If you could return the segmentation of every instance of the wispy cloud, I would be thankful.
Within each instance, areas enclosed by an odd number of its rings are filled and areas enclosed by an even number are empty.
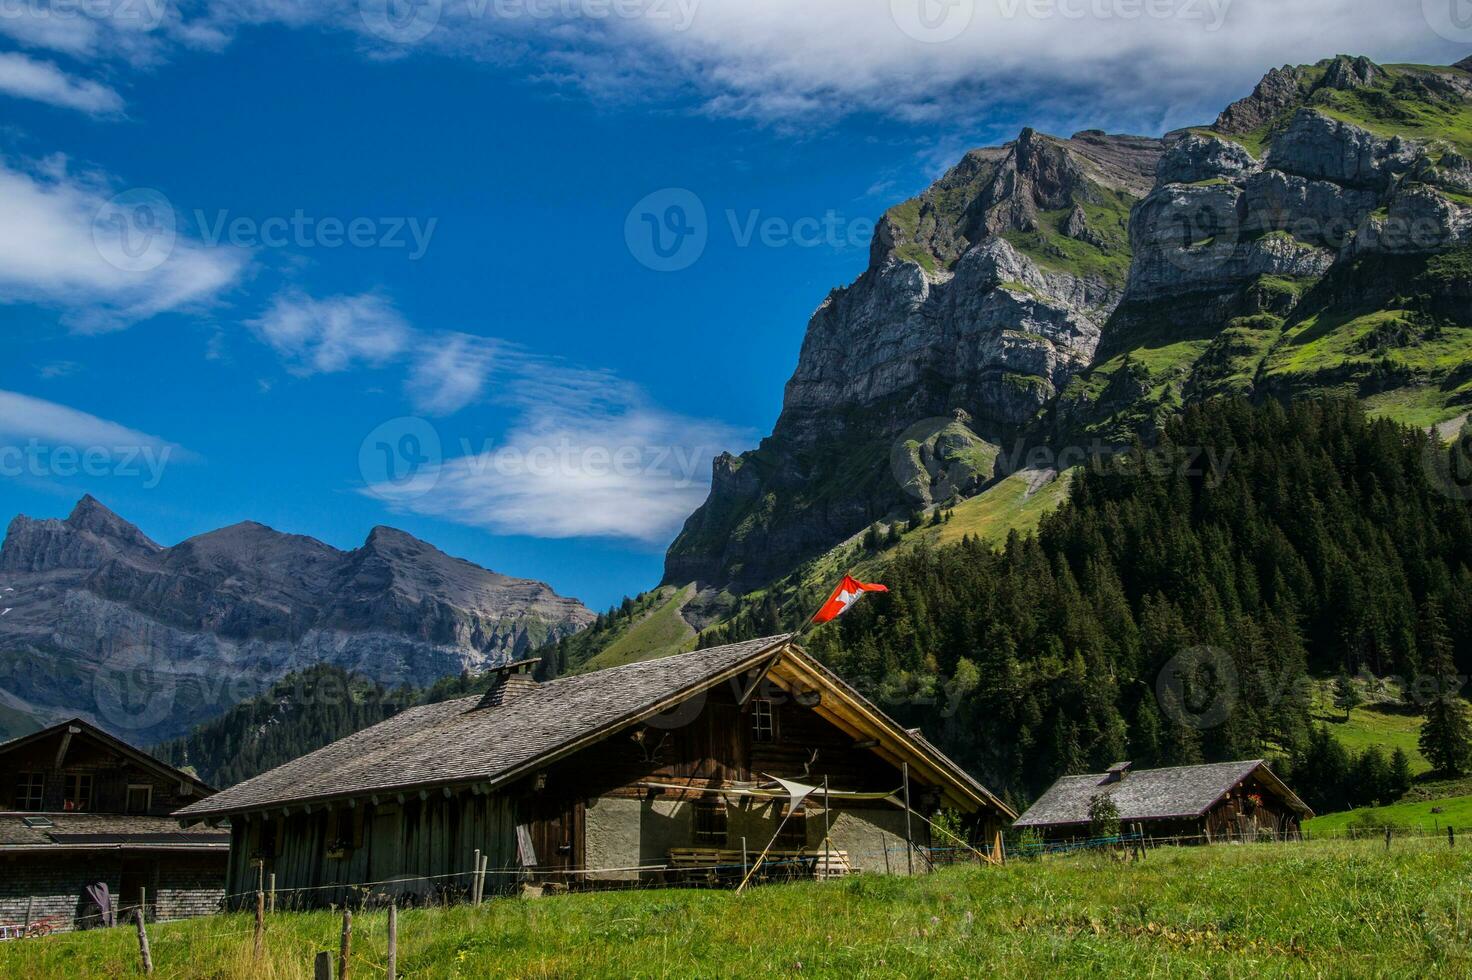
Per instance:
[[[122,97],[112,88],[91,80],[75,78],[50,62],[36,60],[21,54],[5,52],[0,54],[0,92],[19,98],[33,100],[98,116],[116,115],[122,111],[124,104]]]
[[[75,447],[106,446],[149,446],[160,448],[174,445],[168,441],[63,405],[11,391],[0,390],[0,439],[11,441],[37,440],[49,444]]]
[[[64,321],[81,332],[112,330],[162,313],[197,307],[213,299],[239,277],[249,258],[245,252],[229,248],[210,248],[176,230],[172,206],[158,191],[115,191],[115,184],[103,175],[71,173],[66,160],[58,157],[30,164],[0,163],[0,303],[31,302],[62,310]]]
[[[461,333],[447,333],[420,339],[414,361],[405,389],[419,411],[435,416],[453,415],[482,398],[489,374],[499,358],[509,353],[508,347],[495,340]]]
[[[555,360],[522,354],[509,359],[517,369],[496,401],[514,410],[513,423],[499,439],[481,446],[445,438],[443,425],[440,438],[446,457],[409,484],[379,483],[364,489],[395,508],[504,534],[551,538],[613,538],[661,548],[675,536],[684,520],[709,494],[711,459],[721,452],[751,445],[753,434],[714,420],[685,416],[654,405],[642,389],[607,372],[578,369]]]
[[[409,346],[413,337],[412,329],[390,302],[376,293],[336,296],[318,300],[298,290],[276,296],[270,309],[260,317],[247,322],[248,326],[280,355],[294,374],[305,375],[340,372],[362,366],[381,366],[397,359]]]
[[[422,418],[406,422],[406,431],[385,436],[374,449],[392,453],[409,444],[412,478],[400,482],[365,471],[362,491],[401,511],[435,517],[504,534],[552,538],[603,537],[664,545],[708,493],[711,457],[752,444],[754,435],[714,420],[681,415],[655,404],[644,390],[609,371],[582,368],[500,339],[449,331],[416,330],[383,296],[372,294],[314,299],[295,291],[277,298],[270,311],[249,326],[281,355],[289,371],[302,375],[398,365],[404,372],[404,393]],[[476,405],[508,412],[510,423],[494,442],[472,442],[461,422]]]
[[[157,487],[171,462],[195,458],[191,453],[167,440],[67,406],[11,391],[0,390],[0,477],[45,486],[57,485],[55,481],[81,477],[93,480],[108,478],[139,479],[146,490]]]
[[[964,128],[997,106],[1026,104],[1031,121],[1152,128],[1214,112],[1274,64],[1306,62],[1347,50],[1386,60],[1456,60],[1466,52],[1431,27],[1422,0],[1057,0],[804,0],[635,0],[631,3],[462,0],[207,0],[182,6],[154,0],[102,5],[105,16],[46,19],[21,17],[0,22],[0,28],[33,46],[142,66],[156,64],[178,49],[220,49],[242,30],[266,24],[350,34],[366,56],[383,60],[428,53],[483,63],[518,65],[543,84],[574,86],[596,101],[679,101],[709,115],[813,124],[855,112],[876,113],[920,124]]]

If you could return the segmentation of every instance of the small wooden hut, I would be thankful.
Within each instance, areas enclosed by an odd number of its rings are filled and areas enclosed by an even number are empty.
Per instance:
[[[1271,770],[1264,760],[1247,761],[1134,771],[1129,763],[1118,764],[1105,773],[1062,777],[1015,822],[1014,829],[1035,829],[1051,840],[1075,840],[1089,837],[1091,800],[1103,794],[1113,801],[1125,831],[1137,824],[1151,837],[1203,842],[1243,841],[1296,838],[1304,821],[1315,815]]]

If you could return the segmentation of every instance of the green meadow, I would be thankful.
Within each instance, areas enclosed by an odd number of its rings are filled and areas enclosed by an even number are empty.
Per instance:
[[[1155,850],[1137,864],[1104,854],[1012,862],[1005,868],[957,867],[915,879],[862,876],[829,882],[763,887],[741,895],[715,890],[646,890],[489,901],[485,906],[402,911],[398,973],[405,977],[692,977],[771,976],[874,977],[1223,977],[1458,976],[1472,972],[1472,913],[1466,887],[1472,868],[1472,846],[1449,849],[1444,841],[1398,839],[1387,853],[1383,841],[1324,841]],[[252,958],[252,918],[237,914],[151,927],[156,977],[173,978],[280,978],[309,976],[315,951],[337,949],[340,915],[324,912],[270,916],[261,960]],[[137,975],[136,935],[131,928],[0,944],[0,975],[16,977],[123,977]],[[386,912],[355,916],[353,978],[384,977]]]

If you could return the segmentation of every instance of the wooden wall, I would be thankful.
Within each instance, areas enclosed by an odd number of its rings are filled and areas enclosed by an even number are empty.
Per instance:
[[[60,769],[55,764],[64,734],[59,733],[0,755],[0,809],[19,809],[16,796],[17,778],[21,772],[40,772],[44,774],[44,812],[64,812],[67,775],[91,775],[93,780],[92,801],[86,812],[120,814],[126,813],[128,785],[148,785],[153,787],[152,805],[147,814],[165,816],[180,808],[198,800],[200,796],[180,794],[180,780],[166,777],[154,769],[144,767],[83,732],[72,736]]]
[[[352,903],[389,896],[418,901],[435,901],[468,893],[475,850],[488,854],[490,869],[500,872],[516,868],[515,807],[504,794],[478,795],[467,792],[448,798],[438,791],[425,798],[409,793],[401,804],[396,796],[344,806],[233,821],[230,872],[227,890],[235,907],[251,905],[257,881],[256,859],[261,859],[265,876],[275,872],[279,906],[302,907]],[[513,876],[502,873],[489,876],[491,885],[509,884]],[[367,883],[368,892],[350,887]]]

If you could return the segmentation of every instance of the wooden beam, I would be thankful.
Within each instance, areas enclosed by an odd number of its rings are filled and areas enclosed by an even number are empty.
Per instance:
[[[69,749],[70,743],[73,735],[80,733],[80,729],[75,726],[68,726],[63,735],[55,760],[54,769],[60,769],[63,767],[66,755]]]

